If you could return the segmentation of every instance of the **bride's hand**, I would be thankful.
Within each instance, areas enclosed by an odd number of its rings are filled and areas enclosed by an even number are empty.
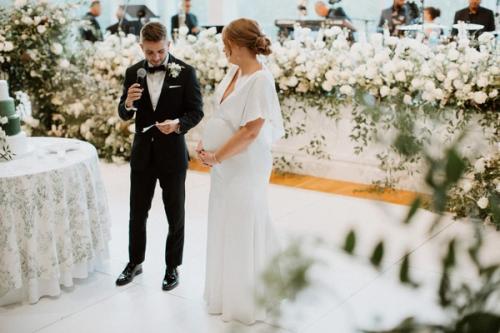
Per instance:
[[[195,147],[195,151],[199,154],[198,155],[203,151],[203,144],[201,140],[198,143],[196,149]]]
[[[203,164],[210,166],[213,166],[220,163],[217,159],[214,152],[209,152],[202,150],[199,154],[201,161],[202,159]]]
[[[203,149],[202,141],[199,141],[199,142],[196,148],[195,149],[195,150],[197,154],[197,158],[201,161],[202,161],[203,164],[205,164],[202,158],[201,154],[204,150]]]

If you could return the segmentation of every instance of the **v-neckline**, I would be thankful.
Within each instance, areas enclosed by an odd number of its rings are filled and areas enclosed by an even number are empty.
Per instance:
[[[219,106],[221,105],[233,94],[236,87],[236,82],[238,79],[240,75],[239,73],[240,69],[238,67],[229,82],[229,83],[224,90],[222,95],[220,99],[219,100]],[[230,89],[231,84],[233,84],[232,90],[229,93],[228,91],[229,87]],[[227,96],[226,94],[227,92]]]

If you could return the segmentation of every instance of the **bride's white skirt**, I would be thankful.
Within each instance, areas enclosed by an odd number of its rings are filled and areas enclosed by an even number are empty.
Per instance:
[[[230,159],[212,168],[208,220],[206,280],[204,296],[208,306],[208,312],[212,314],[221,314],[224,321],[236,320],[246,324],[251,324],[258,320],[264,320],[267,312],[256,302],[256,295],[262,294],[263,283],[260,276],[269,262],[279,249],[275,233],[271,223],[268,206],[267,190],[272,164],[271,152],[263,150],[257,144],[251,146],[247,151]]]

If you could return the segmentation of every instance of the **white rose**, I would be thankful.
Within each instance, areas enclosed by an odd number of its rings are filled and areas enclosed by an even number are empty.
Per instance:
[[[500,182],[498,182],[496,186],[496,189],[497,193],[500,193]]]
[[[485,92],[481,91],[480,91],[473,93],[473,97],[472,95],[474,102],[475,102],[478,104],[484,104],[486,101],[488,97],[488,96]]]
[[[447,78],[450,80],[454,80],[458,78],[460,74],[459,73],[457,70],[452,70],[448,72]]]
[[[309,86],[308,84],[304,82],[300,82],[298,86],[296,88],[297,92],[304,93],[305,93],[309,90]]]
[[[413,101],[411,96],[406,94],[405,93],[403,100],[404,104],[409,105],[411,105]]]
[[[348,85],[344,85],[340,87],[340,92],[348,96],[354,96],[354,91],[352,87]]]
[[[424,91],[422,94],[422,98],[423,100],[432,102],[434,99],[434,95],[431,93],[427,91]]]
[[[58,43],[53,43],[51,47],[51,52],[55,54],[55,55],[59,55],[62,54],[63,50],[63,46],[62,45]]]
[[[438,100],[442,100],[444,98],[444,94],[443,90],[438,88],[439,89],[435,89],[433,93],[434,94],[434,98]]]
[[[61,59],[59,63],[59,66],[64,69],[68,68],[70,65],[69,61],[66,59]]]
[[[453,86],[458,90],[462,89],[464,87],[464,83],[460,80],[454,80],[453,82]]]
[[[475,162],[474,167],[476,173],[483,173],[485,170],[485,160],[484,158],[480,158]]]
[[[21,18],[21,22],[25,24],[26,25],[30,25],[34,22],[33,21],[30,17],[26,16],[24,16]]]
[[[366,69],[365,76],[368,79],[374,79],[377,74],[377,68],[371,66]]]
[[[60,17],[58,20],[59,24],[64,25],[66,23],[66,19],[64,17]]]
[[[471,181],[469,180],[463,180],[461,184],[461,187],[464,193],[468,193],[472,189],[473,185]]]
[[[455,61],[459,58],[460,54],[456,49],[450,49],[448,52],[447,56],[450,61]]]
[[[325,91],[330,92],[333,88],[332,84],[328,81],[324,81],[322,84],[323,91],[324,89]]]
[[[421,68],[421,74],[424,76],[430,76],[432,73],[432,71],[430,67],[426,62]]]
[[[397,81],[401,82],[405,82],[406,80],[406,75],[404,71],[399,71],[401,72],[396,73],[395,78]]]
[[[4,44],[4,50],[5,52],[9,52],[13,50],[14,50],[14,44],[12,42],[8,41],[7,40]]]
[[[489,93],[489,97],[493,99],[494,98],[498,96],[498,90],[496,89],[494,90],[493,90]]]
[[[385,86],[382,86],[380,89],[380,93],[381,97],[385,97],[390,94],[391,91],[389,87]]]
[[[460,71],[465,74],[469,72],[470,70],[470,68],[468,64],[466,63],[462,63],[464,64],[460,65]]]
[[[306,57],[302,54],[300,54],[300,55],[296,57],[296,60],[295,58],[296,63],[301,64],[305,63],[306,61]]]
[[[37,31],[41,34],[43,34],[47,30],[45,25],[40,25],[38,26],[37,27]]]
[[[489,82],[488,78],[484,76],[480,76],[477,81],[476,83],[478,87],[484,88],[484,87],[488,86]]]
[[[477,201],[477,205],[482,209],[486,209],[488,206],[489,202],[488,198],[484,197],[482,197]]]
[[[291,87],[295,87],[298,83],[298,79],[294,76],[293,76],[289,78],[288,77],[287,85]]]
[[[423,82],[422,80],[416,78],[411,81],[411,86],[412,90],[416,90],[420,88],[422,86]]]
[[[425,84],[425,90],[430,92],[435,90],[435,85],[433,81],[426,81]]]

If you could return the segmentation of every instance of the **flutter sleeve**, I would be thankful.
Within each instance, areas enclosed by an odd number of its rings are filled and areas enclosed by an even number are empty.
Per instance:
[[[274,80],[271,74],[263,70],[262,72],[258,73],[249,91],[239,126],[244,126],[249,122],[256,120],[260,118],[270,123],[272,130],[272,140],[274,142],[281,138],[284,134],[283,120],[279,101],[275,87]]]

